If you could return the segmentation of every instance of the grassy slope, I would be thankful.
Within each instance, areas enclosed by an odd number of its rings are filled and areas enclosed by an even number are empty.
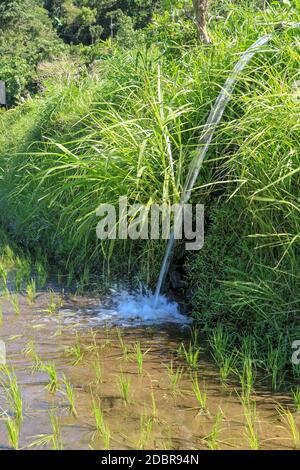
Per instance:
[[[254,13],[246,8],[232,7],[226,20],[212,20],[211,28],[215,46],[208,48],[196,47],[193,33],[185,25],[190,46],[181,47],[175,42],[182,41],[182,27],[177,35],[167,31],[167,24],[162,28],[167,36],[171,36],[170,45],[162,51],[153,45],[149,50],[116,51],[97,65],[97,78],[72,79],[49,88],[45,95],[1,115],[0,167],[1,171],[0,206],[3,221],[17,237],[30,246],[39,244],[60,262],[82,270],[86,268],[99,270],[116,267],[133,273],[140,264],[143,277],[150,282],[155,279],[164,246],[156,242],[101,246],[96,242],[95,229],[97,222],[95,211],[100,202],[116,202],[119,195],[128,195],[131,202],[147,203],[177,200],[200,131],[214,99],[240,53],[265,32],[273,29],[273,24],[284,19],[296,20],[296,12]],[[299,104],[294,98],[293,84],[299,73],[299,35],[294,31],[280,34],[265,52],[253,61],[239,82],[233,101],[219,130],[194,195],[194,201],[205,201],[209,220],[205,249],[188,260],[189,281],[193,294],[192,300],[194,315],[209,330],[220,321],[236,339],[246,332],[255,337],[257,346],[268,362],[276,347],[284,365],[289,362],[291,338],[300,336],[299,311],[298,243],[299,153]],[[166,151],[166,143],[170,139],[175,173],[170,171],[170,155]]]

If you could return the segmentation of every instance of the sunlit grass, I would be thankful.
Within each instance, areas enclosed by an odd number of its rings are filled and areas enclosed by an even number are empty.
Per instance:
[[[17,422],[21,423],[23,419],[23,401],[22,390],[18,383],[16,375],[13,369],[10,369],[7,365],[2,365],[0,369],[0,385],[4,388],[6,396],[7,401],[12,415]]]
[[[13,308],[15,314],[18,316],[20,315],[20,307],[18,294],[11,294],[10,299],[11,304]]]
[[[220,446],[219,438],[220,438],[222,419],[223,421],[223,413],[221,409],[219,408],[214,420],[212,427],[210,432],[204,439],[207,444],[209,449],[212,450],[219,450]]]
[[[180,394],[180,383],[182,379],[184,371],[184,367],[180,366],[175,367],[172,359],[170,365],[166,365],[167,371],[172,393],[175,394]]]
[[[119,391],[126,405],[127,404],[129,403],[130,389],[130,385],[131,383],[129,377],[125,375],[123,371],[121,371],[119,376],[118,381]]]
[[[28,283],[26,287],[27,299],[28,304],[31,305],[34,303],[36,296],[36,283],[34,279],[31,279],[30,283]]]
[[[103,442],[103,446],[106,451],[110,448],[110,444],[111,436],[109,427],[107,423],[105,423],[102,410],[100,401],[96,401],[96,400],[93,395],[92,398],[92,412],[94,417],[95,423],[96,431],[101,437]]]
[[[103,379],[103,372],[101,363],[101,359],[99,354],[97,354],[96,358],[93,363],[92,365],[94,373],[95,378],[94,380],[95,384],[99,384],[102,383]]]
[[[139,439],[137,443],[137,449],[140,450],[145,450],[145,449],[147,445],[148,444],[153,432],[153,418],[152,416],[148,416],[146,412],[145,412],[141,415],[140,420],[140,434]]]
[[[192,377],[192,388],[193,392],[198,404],[199,408],[199,414],[208,413],[207,404],[208,389],[205,383],[204,382],[202,390],[199,384],[198,374],[196,372]]]
[[[65,386],[65,393],[68,400],[70,413],[71,414],[76,418],[78,417],[76,406],[76,400],[75,395],[74,388],[71,383],[65,375],[63,375],[63,383]]]
[[[9,416],[8,415],[5,419],[5,424],[7,432],[9,443],[14,450],[18,450],[19,448],[19,443],[20,425],[19,421],[18,421],[14,419]]]
[[[63,444],[60,426],[59,419],[52,410],[49,414],[51,428],[52,432],[48,434],[41,434],[35,436],[35,440],[31,443],[29,447],[46,447],[50,446],[51,450],[59,451],[63,450]]]
[[[300,388],[298,387],[294,390],[292,390],[292,395],[294,403],[295,408],[298,413],[300,413]]]
[[[257,418],[256,405],[255,401],[249,399],[248,401],[242,400],[243,411],[246,422],[246,436],[251,450],[259,450],[260,445],[259,437],[257,429]]]
[[[292,439],[294,446],[295,449],[300,449],[300,431],[297,424],[294,416],[289,409],[284,408],[282,405],[279,405],[277,409],[280,417],[285,424],[286,428],[288,431]]]
[[[197,369],[199,366],[199,361],[201,349],[199,347],[195,346],[190,342],[188,347],[186,349],[186,346],[182,342],[178,350],[178,355],[179,353],[180,357],[184,358],[188,366],[192,369]]]
[[[48,377],[48,382],[46,386],[47,389],[50,393],[55,394],[58,388],[58,376],[56,367],[54,363],[50,363],[48,364],[42,364],[40,368],[43,372],[47,373]]]

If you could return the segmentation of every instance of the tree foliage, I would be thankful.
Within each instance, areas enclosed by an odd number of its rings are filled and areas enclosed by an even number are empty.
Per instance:
[[[136,29],[143,28],[150,20],[154,12],[162,6],[164,2],[160,0],[45,0],[45,6],[49,12],[55,26],[61,36],[70,43],[77,44],[81,42],[85,44],[90,44],[95,42],[95,38],[100,38],[104,39],[108,37],[113,33],[116,34],[118,27],[118,18],[120,11],[125,16],[131,19],[132,23]]]
[[[0,79],[6,81],[8,96],[8,105],[14,104],[21,96],[35,72],[36,67],[39,62],[49,59],[59,53],[64,47],[63,43],[59,39],[52,26],[46,10],[41,6],[41,2],[36,0],[3,0],[0,5],[0,24],[1,28],[0,37]]]

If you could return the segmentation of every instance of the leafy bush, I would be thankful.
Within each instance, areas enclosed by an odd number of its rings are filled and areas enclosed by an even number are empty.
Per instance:
[[[35,72],[36,67],[39,62],[44,60],[48,60],[59,54],[64,50],[64,46],[56,35],[46,12],[39,4],[36,0],[26,0],[21,2],[18,0],[6,0],[1,3],[0,14],[0,24],[2,24],[0,35],[0,79],[6,81],[8,96],[8,104],[11,105],[17,102],[20,98]]]

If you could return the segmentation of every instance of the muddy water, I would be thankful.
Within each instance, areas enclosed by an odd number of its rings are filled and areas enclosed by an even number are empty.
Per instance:
[[[212,444],[211,435],[217,416],[221,417],[213,446],[223,449],[249,449],[249,443],[243,409],[237,397],[235,386],[225,388],[220,383],[217,369],[204,355],[200,356],[198,373],[200,389],[205,381],[207,388],[207,412],[200,412],[192,388],[191,373],[185,362],[178,357],[177,351],[179,343],[188,341],[188,330],[178,325],[146,327],[139,326],[120,328],[99,321],[98,301],[82,298],[60,299],[55,295],[56,309],[48,294],[40,292],[33,305],[29,305],[25,296],[19,295],[20,312],[18,316],[9,297],[2,297],[3,323],[0,329],[0,338],[6,342],[8,365],[15,369],[19,385],[22,389],[24,418],[21,427],[19,444],[21,448],[36,448],[38,436],[51,434],[50,415],[57,415],[64,449],[102,449],[104,445],[101,433],[96,432],[92,408],[92,397],[101,404],[105,425],[111,436],[109,445],[110,449],[208,449]],[[293,449],[293,442],[287,429],[275,410],[277,400],[286,406],[290,404],[288,397],[273,397],[265,391],[255,394],[257,409],[256,427],[261,449]],[[46,388],[49,381],[46,371],[31,368],[35,362],[32,348],[28,347],[33,340],[36,355],[44,364],[55,363],[58,375],[58,390],[51,394]],[[63,382],[63,373],[67,376],[75,390],[77,417],[71,416]],[[176,391],[172,390],[168,370],[172,360],[174,369],[183,366],[184,372]],[[121,372],[130,384],[128,401],[123,400],[119,384]],[[5,449],[9,446],[4,419],[0,423],[0,448]],[[139,374],[136,356],[136,345],[140,342],[144,356],[143,370]],[[3,411],[10,412],[5,392],[0,386],[0,406]],[[102,374],[97,375],[97,365],[101,366]],[[52,448],[50,440],[43,448]]]

